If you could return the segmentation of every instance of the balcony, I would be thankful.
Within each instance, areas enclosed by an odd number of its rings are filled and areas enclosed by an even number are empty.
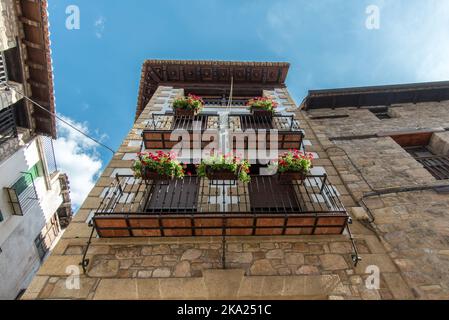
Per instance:
[[[281,182],[277,176],[253,176],[250,183],[245,184],[235,181],[208,180],[193,176],[181,180],[159,181],[143,181],[130,176],[117,176],[114,183],[108,190],[94,216],[93,221],[99,237],[139,237],[188,236],[245,236],[290,235],[329,235],[342,234],[347,225],[349,217],[334,187],[328,184],[326,176],[309,176],[303,181]]]
[[[250,114],[231,114],[228,118],[228,127],[230,130],[231,145],[233,150],[243,148],[246,150],[263,148],[262,143],[266,144],[267,149],[275,148],[279,150],[298,149],[302,149],[304,134],[297,120],[295,120],[293,115],[281,115],[277,114],[272,117],[255,117]],[[265,138],[260,141],[259,140],[262,135]],[[273,138],[277,141],[272,142]],[[255,132],[255,135],[250,134]]]
[[[22,175],[15,183],[8,188],[5,188],[8,195],[8,199],[12,209],[14,215],[22,216],[28,212],[37,202],[39,200],[38,197],[34,180],[37,175],[33,172],[27,172]]]
[[[10,139],[16,137],[17,137],[17,128],[14,116],[13,107],[9,107],[4,109],[0,110],[0,145],[1,145],[6,142]]]
[[[202,148],[214,141],[218,141],[219,117],[217,114],[208,114],[204,113],[194,116],[195,117],[176,116],[172,113],[168,113],[164,114],[153,114],[147,126],[142,133],[145,149],[170,149],[174,147],[182,141],[185,143],[189,143],[190,146],[195,146],[194,142],[195,138],[195,133],[200,134],[201,140],[197,140]],[[188,139],[183,141],[185,134],[188,134]],[[203,134],[207,131],[207,135]]]
[[[215,98],[213,98],[203,97],[203,102],[204,100],[205,107],[219,107],[217,108],[223,107],[227,107],[229,102],[229,97]],[[235,99],[232,99],[232,103],[231,106],[234,107],[245,107],[249,98],[237,99],[239,98]]]
[[[199,145],[203,148],[213,142],[218,142],[219,130],[228,130],[231,144],[233,150],[245,148],[245,150],[263,148],[262,144],[266,145],[269,150],[273,147],[280,149],[301,149],[303,141],[304,134],[299,125],[298,121],[294,119],[293,115],[275,115],[271,118],[257,118],[248,113],[242,114],[236,114],[232,113],[227,116],[227,124],[223,125],[219,115],[215,113],[202,113],[193,117],[180,117],[176,116],[172,113],[164,114],[153,114],[142,134],[145,148],[148,149],[171,149],[181,142],[187,133],[189,136],[188,142],[191,147],[195,147],[194,140],[194,133],[201,134],[201,139]],[[272,139],[277,140],[270,144]]]

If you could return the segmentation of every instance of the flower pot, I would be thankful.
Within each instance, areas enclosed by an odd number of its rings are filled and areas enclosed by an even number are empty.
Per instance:
[[[272,119],[273,117],[273,112],[271,111],[259,109],[255,109],[255,108],[251,110],[253,117],[258,118]]]
[[[178,116],[191,117],[195,116],[196,112],[194,110],[184,109],[175,109],[175,115]]]
[[[141,173],[141,176],[143,180],[152,180],[156,181],[165,180],[169,180],[173,178],[171,177],[166,175],[162,175],[147,168],[144,168]]]
[[[301,171],[295,172],[289,171],[291,172],[285,172],[279,173],[279,181],[282,182],[290,182],[294,180],[301,181],[301,182],[304,181],[307,175],[307,173]]]
[[[209,169],[211,170],[207,170],[206,175],[209,180],[238,180],[238,175],[233,172],[226,170],[215,170]]]

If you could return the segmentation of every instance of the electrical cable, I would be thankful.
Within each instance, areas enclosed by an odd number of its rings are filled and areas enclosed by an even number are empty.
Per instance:
[[[58,116],[57,114],[50,111],[46,108],[42,106],[38,103],[27,96],[23,93],[16,89],[12,87],[6,82],[2,81],[2,85],[5,85],[8,90],[12,90],[17,93],[24,97],[24,98],[32,103],[36,106],[55,117],[57,119],[66,125],[70,127],[84,136],[93,141],[97,144],[107,149],[115,155],[115,151],[111,148],[98,140],[95,138],[89,135],[67,121]]]

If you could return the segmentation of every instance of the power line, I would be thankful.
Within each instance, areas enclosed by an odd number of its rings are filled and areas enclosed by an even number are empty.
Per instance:
[[[18,90],[10,86],[9,85],[8,83],[3,81],[1,85],[4,85],[9,89],[19,94],[32,103],[41,109],[50,114],[56,118],[60,121],[73,129],[94,142],[110,151],[115,155],[115,151],[111,148],[98,140],[89,135],[67,121],[58,116],[57,114],[50,111]]]

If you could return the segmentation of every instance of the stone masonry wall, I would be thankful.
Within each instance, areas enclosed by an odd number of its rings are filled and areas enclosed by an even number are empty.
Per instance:
[[[350,107],[346,108],[330,109],[320,109],[308,111],[307,115],[312,116],[349,115],[347,118],[341,118],[313,120],[314,128],[319,132],[326,135],[326,137],[334,137],[375,134],[381,132],[397,131],[403,129],[430,128],[448,128],[449,124],[449,101],[442,101],[441,103],[435,102],[413,104],[393,105],[390,108],[391,119],[387,119],[379,120],[369,109]]]
[[[24,295],[24,299],[41,299],[64,298],[89,299],[227,298],[340,299],[410,299],[414,296],[383,244],[370,227],[356,218],[367,214],[358,205],[348,190],[337,169],[338,161],[333,162],[303,115],[299,112],[286,89],[275,89],[274,93],[281,99],[287,112],[294,112],[306,134],[306,151],[316,153],[314,173],[328,173],[328,180],[335,188],[354,219],[351,229],[363,260],[355,268],[351,259],[352,249],[348,234],[333,236],[227,237],[225,251],[226,263],[224,271],[222,263],[223,246],[222,237],[161,238],[132,238],[116,239],[94,238],[87,254],[90,261],[86,274],[81,274],[79,290],[70,290],[64,285],[68,275],[67,266],[78,266],[92,228],[88,224],[116,173],[126,174],[131,172],[130,168],[137,152],[141,150],[141,133],[154,111],[159,113],[169,107],[172,100],[181,91],[168,87],[159,87],[157,91],[140,116],[83,204],[54,250]],[[365,282],[370,264],[378,266],[381,272],[379,289],[367,289]]]
[[[445,155],[449,156],[449,132],[445,131],[447,132],[441,132],[435,133],[433,134],[429,145],[433,152],[437,154]]]
[[[387,192],[389,188],[408,187],[425,187],[440,184],[449,185],[449,181],[438,181],[396,143],[389,137],[348,140],[330,140],[331,137],[353,136],[417,128],[447,128],[449,124],[449,100],[438,103],[421,103],[417,105],[409,104],[390,108],[391,119],[380,120],[368,110],[352,108],[314,110],[307,113],[307,120],[324,148],[328,150],[329,157],[356,202],[360,205],[364,202],[372,217],[364,217],[366,224],[378,235],[413,294],[414,299],[449,299],[448,275],[449,265],[448,251],[449,243],[449,198],[447,194],[439,193],[429,188],[410,192],[403,191],[376,196],[363,197],[367,192],[380,191]],[[447,132],[437,132],[432,138],[430,146],[437,152],[446,153]],[[348,118],[313,120],[308,116],[327,115],[348,114]],[[384,275],[387,282],[395,283],[389,276]]]

